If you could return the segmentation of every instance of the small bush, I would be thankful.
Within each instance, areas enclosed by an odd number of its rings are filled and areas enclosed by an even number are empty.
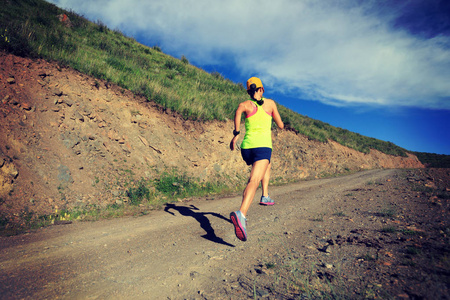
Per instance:
[[[133,205],[137,205],[141,204],[143,200],[150,200],[151,193],[149,188],[148,188],[146,180],[142,180],[138,182],[137,186],[128,188],[127,193],[126,193],[130,200],[130,204]]]
[[[181,61],[185,64],[189,64],[189,62],[187,58],[183,55],[181,58]]]

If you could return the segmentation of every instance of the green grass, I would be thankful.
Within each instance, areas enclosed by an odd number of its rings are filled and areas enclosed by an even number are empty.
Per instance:
[[[125,187],[126,191],[118,196],[115,202],[104,207],[98,205],[92,204],[71,208],[57,209],[52,213],[43,215],[39,215],[29,212],[23,212],[20,217],[21,223],[13,222],[0,213],[0,235],[15,235],[26,231],[56,224],[62,224],[73,221],[92,221],[134,215],[146,215],[152,210],[161,208],[164,204],[189,198],[232,193],[243,187],[230,187],[224,184],[225,181],[218,178],[217,182],[201,182],[199,179],[191,178],[184,174],[179,174],[177,170],[173,170],[161,172],[155,176],[155,179],[148,179],[142,178],[138,180],[134,180],[132,171],[128,170],[121,170],[125,176],[120,176],[125,182],[118,182],[117,185]]]
[[[413,154],[417,156],[420,161],[427,167],[432,168],[450,168],[450,155],[439,154],[420,152],[413,152]]]
[[[333,213],[333,216],[344,217],[347,215],[342,211],[337,211]]]
[[[91,22],[73,12],[65,11],[42,0],[17,0],[13,1],[4,1],[0,7],[0,50],[20,56],[38,58],[55,61],[96,78],[103,82],[114,83],[159,104],[162,108],[177,112],[186,119],[202,121],[217,120],[221,121],[233,118],[235,109],[247,96],[242,83],[237,84],[225,78],[218,72],[208,73],[190,64],[188,59],[184,55],[179,59],[164,54],[159,46],[148,47],[140,44],[132,38],[125,36],[117,30],[111,30],[100,22]],[[311,139],[325,142],[329,139],[367,154],[372,148],[388,154],[406,156],[405,150],[391,143],[363,136],[299,114],[280,105],[279,110],[286,127]],[[72,23],[72,27],[65,27],[58,19],[58,15],[66,13]]]
[[[328,276],[326,271],[322,272],[323,268],[316,263],[306,260],[298,255],[293,248],[289,247],[285,242],[280,240],[280,243],[284,245],[287,253],[283,260],[277,263],[271,262],[265,264],[267,268],[271,270],[272,275],[274,279],[272,285],[271,290],[278,291],[287,299],[348,299],[345,285],[346,281],[343,277],[340,270],[340,266],[336,266],[334,271],[330,273],[334,275]]]
[[[391,206],[388,206],[380,210],[377,214],[380,217],[392,218],[392,217],[396,216],[396,211],[395,207]]]
[[[153,193],[152,193],[147,184],[145,180],[140,180],[137,184],[137,186],[130,187],[127,191],[127,196],[131,205],[138,205],[142,203],[142,201],[146,201],[145,200],[149,201]]]
[[[325,214],[323,213],[322,213],[318,214],[318,215],[311,218],[310,220],[316,222],[323,222],[324,220],[324,216]]]
[[[396,233],[398,231],[396,227],[392,226],[387,226],[383,227],[380,231],[380,232],[387,233]]]
[[[136,205],[140,204],[144,201],[154,202],[160,200],[160,205],[171,201],[195,196],[198,197],[204,196],[212,194],[217,194],[229,192],[230,188],[221,181],[213,182],[200,182],[200,180],[194,179],[189,177],[185,174],[179,174],[175,168],[174,170],[162,172],[156,179],[150,180],[146,180],[142,179],[128,189],[127,192],[131,204]]]

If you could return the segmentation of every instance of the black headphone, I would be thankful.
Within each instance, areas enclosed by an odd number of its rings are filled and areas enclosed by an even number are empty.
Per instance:
[[[253,92],[255,92],[257,89],[255,82],[254,84],[253,82],[250,86],[250,90]],[[251,99],[259,104],[257,105],[261,105],[259,106],[263,105],[264,101],[263,99],[259,100]]]

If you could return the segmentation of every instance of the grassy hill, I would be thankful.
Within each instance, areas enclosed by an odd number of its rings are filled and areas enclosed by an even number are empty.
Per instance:
[[[417,152],[413,152],[413,154],[417,156],[417,157],[426,167],[433,168],[450,168],[450,155],[437,154],[433,153]]]
[[[147,47],[115,30],[111,30],[100,22],[94,23],[75,13],[63,10],[42,0],[5,0],[0,7],[0,49],[9,53],[25,57],[37,57],[58,62],[81,72],[120,86],[159,104],[164,108],[177,112],[186,119],[204,121],[233,119],[236,106],[247,97],[243,85],[234,83],[216,72],[210,74],[190,64],[186,56],[179,59],[164,54],[158,46]],[[325,142],[329,139],[359,151],[366,153],[372,148],[391,155],[406,156],[406,150],[391,143],[368,137],[298,114],[281,105],[279,109],[284,122],[288,128],[306,136],[310,139]],[[66,14],[70,23],[60,21],[62,14]]]

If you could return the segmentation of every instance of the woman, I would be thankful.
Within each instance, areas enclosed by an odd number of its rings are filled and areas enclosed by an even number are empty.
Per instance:
[[[245,126],[246,132],[241,147],[241,154],[244,160],[247,164],[252,166],[250,177],[247,185],[243,193],[243,198],[240,210],[231,213],[230,217],[235,227],[236,236],[243,241],[247,241],[246,226],[246,215],[260,182],[262,183],[262,194],[260,202],[261,205],[273,205],[274,201],[269,196],[268,189],[271,167],[272,141],[271,130],[272,118],[280,129],[284,129],[284,124],[281,119],[275,103],[273,100],[263,98],[264,88],[260,79],[256,77],[252,77],[247,82],[247,92],[251,99],[241,103],[236,111],[234,121],[235,125],[234,136],[230,144],[231,151],[236,148],[236,142],[240,134],[239,130],[240,126],[242,113],[245,113]]]

